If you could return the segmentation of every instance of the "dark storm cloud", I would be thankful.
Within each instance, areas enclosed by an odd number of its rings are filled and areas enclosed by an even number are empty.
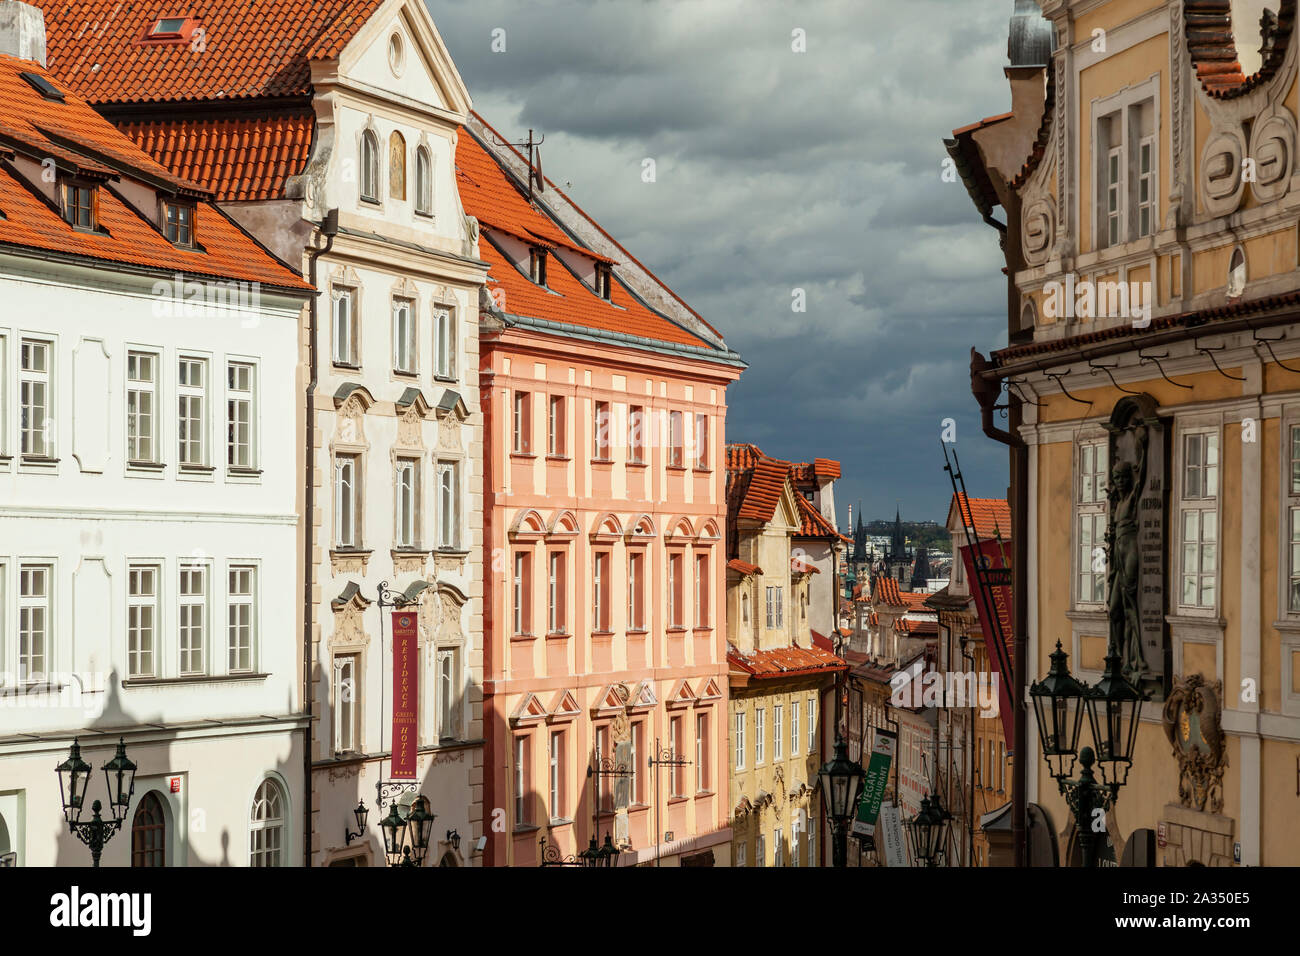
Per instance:
[[[995,232],[980,221],[961,184],[941,182],[942,139],[951,129],[1009,108],[1003,72],[1011,0],[811,0],[795,5],[775,0],[430,0],[431,11],[480,113],[504,134],[545,133],[545,171],[707,319],[752,366],[728,393],[728,438],[755,442],[779,458],[839,457],[845,476],[837,486],[841,521],[847,504],[862,499],[868,516],[891,515],[897,499],[905,515],[943,520],[950,492],[938,449],[942,421],[954,418],[971,492],[996,496],[1006,491],[1005,452],[982,436],[968,382],[969,349],[1003,345],[1005,286]],[[655,159],[656,183],[641,182],[642,160]],[[795,288],[807,294],[807,312],[790,311]],[[794,29],[805,30],[807,53],[791,51]],[[506,52],[492,53],[493,30],[505,30]]]

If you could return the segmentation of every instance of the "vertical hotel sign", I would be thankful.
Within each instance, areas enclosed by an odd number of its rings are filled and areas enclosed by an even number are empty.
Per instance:
[[[418,717],[417,616],[412,611],[394,610],[392,615],[394,692],[393,698],[391,780],[416,779],[417,721]]]

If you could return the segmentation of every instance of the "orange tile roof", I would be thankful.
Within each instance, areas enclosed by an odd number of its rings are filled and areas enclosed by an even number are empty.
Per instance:
[[[938,621],[920,621],[903,618],[895,621],[894,628],[897,632],[920,636],[938,635]]]
[[[199,201],[195,214],[195,237],[201,248],[178,249],[118,195],[110,181],[99,187],[98,221],[101,232],[76,231],[52,207],[9,172],[0,169],[0,243],[197,276],[239,280],[298,290],[311,289],[298,274],[281,264],[213,206]],[[18,133],[25,143],[46,143],[53,134],[64,151],[90,156],[115,179],[153,180],[193,194],[202,192],[162,169],[76,95],[68,92],[64,102],[48,101],[21,77],[22,71],[48,76],[34,63],[0,54],[0,128]]]
[[[728,561],[728,568],[732,569],[745,576],[750,576],[763,573],[761,568],[756,565],[736,559],[732,559]]]
[[[796,495],[796,501],[800,512],[801,524],[796,536],[815,538],[832,538],[851,543],[851,538],[841,535],[825,517],[821,515],[811,503],[801,495]]]
[[[314,114],[308,110],[266,111],[256,115],[238,116],[180,117],[161,119],[120,118],[117,127],[160,164],[203,186],[221,201],[253,201],[284,198],[286,179],[301,174],[306,165],[312,148],[315,125]]]
[[[477,217],[484,228],[479,254],[490,266],[488,289],[496,296],[505,293],[501,308],[506,313],[639,337],[644,339],[710,349],[714,346],[672,321],[645,307],[618,282],[613,282],[608,302],[577,278],[559,261],[553,261],[547,271],[547,288],[540,288],[514,266],[493,242],[494,233],[502,233],[536,244],[565,247],[597,261],[611,261],[574,243],[555,224],[532,205],[488,151],[465,130],[458,140],[456,156],[458,187],[466,214]]]
[[[969,498],[959,493],[954,495],[950,510],[956,507],[959,520],[964,527],[968,520],[973,520],[976,536],[980,539],[994,539],[1000,534],[1003,540],[1010,540],[1012,528],[1009,506],[1005,499],[987,498]]]
[[[306,95],[310,89],[310,60],[335,58],[384,0],[137,0],[127,3],[117,0],[30,0],[44,10],[50,70],[65,85],[95,104],[209,100]],[[156,20],[166,17],[197,17],[202,28],[201,49],[194,42],[139,42]]]
[[[745,473],[748,479],[744,487],[743,496],[736,511],[736,517],[766,522],[772,519],[784,488],[789,468],[789,463],[764,457]]]
[[[897,582],[893,577],[881,576],[875,582],[872,598],[873,603],[900,607],[904,605]]]
[[[755,679],[767,679],[823,673],[833,673],[847,667],[846,663],[832,653],[816,647],[808,648],[794,646],[742,652],[728,642],[728,663],[744,671]]]
[[[756,464],[759,458],[763,457],[762,452],[753,444],[728,444],[725,449],[726,463],[725,467],[729,471],[738,471],[751,468]]]
[[[925,606],[925,602],[932,596],[930,593],[908,592],[899,590],[898,595],[904,605],[910,611],[929,611],[930,609]]]

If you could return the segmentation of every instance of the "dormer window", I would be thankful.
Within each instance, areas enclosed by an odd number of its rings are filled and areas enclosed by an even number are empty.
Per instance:
[[[530,252],[530,277],[534,283],[540,286],[546,286],[546,277],[547,255],[546,250],[539,247],[531,247]]]
[[[597,264],[595,272],[595,292],[602,298],[606,300],[611,300],[611,271],[609,266],[604,264]]]
[[[194,206],[187,203],[171,201],[165,201],[163,205],[163,224],[165,237],[176,246],[193,247],[193,236]]]
[[[61,186],[62,206],[62,217],[75,228],[89,231],[95,229],[96,188],[90,184],[73,180],[64,180]]]

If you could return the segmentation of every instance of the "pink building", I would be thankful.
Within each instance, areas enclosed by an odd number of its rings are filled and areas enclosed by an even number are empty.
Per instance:
[[[528,199],[527,164],[512,149],[494,146],[485,128],[471,123],[457,145],[457,171],[464,210],[480,220],[491,304],[482,310],[481,383],[485,422],[484,785],[488,865],[537,865],[546,856],[566,857],[586,849],[593,835],[624,847],[618,865],[729,865],[727,786],[724,439],[727,388],[745,367],[720,337],[549,183],[536,201]],[[603,764],[599,785],[591,770]]]

